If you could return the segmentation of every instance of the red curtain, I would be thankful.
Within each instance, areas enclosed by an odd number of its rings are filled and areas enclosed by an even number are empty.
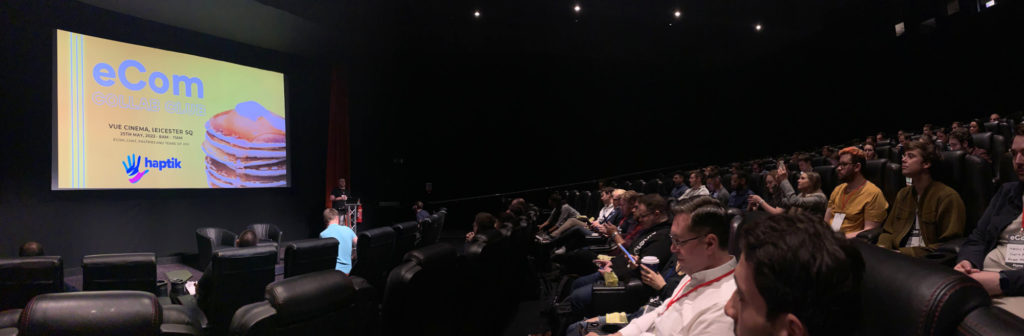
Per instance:
[[[333,206],[328,196],[337,184],[337,179],[344,178],[350,182],[350,154],[348,95],[348,89],[344,74],[344,70],[335,65],[332,70],[328,134],[327,140],[326,171],[326,178],[324,198],[325,202],[325,208]],[[348,188],[351,189],[351,183]]]

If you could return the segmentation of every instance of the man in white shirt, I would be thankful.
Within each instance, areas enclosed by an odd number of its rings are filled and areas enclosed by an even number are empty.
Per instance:
[[[735,271],[736,291],[725,308],[725,313],[735,321],[735,334],[739,336],[762,335],[853,335],[857,333],[860,316],[860,293],[865,263],[858,250],[815,218],[796,215],[774,215],[743,226],[738,234],[741,257]]]
[[[710,193],[708,189],[703,185],[705,179],[705,175],[700,169],[694,170],[689,173],[689,180],[690,188],[683,193],[682,196],[678,197],[680,201],[691,198],[699,196],[709,195]]]
[[[684,277],[669,299],[657,308],[635,319],[614,335],[620,336],[707,335],[725,335],[733,333],[733,322],[725,313],[724,308],[736,287],[732,274],[737,262],[728,252],[729,220],[722,206],[704,206],[691,212],[681,211],[686,205],[673,207],[675,214],[671,230],[671,248],[682,271],[688,275]]]

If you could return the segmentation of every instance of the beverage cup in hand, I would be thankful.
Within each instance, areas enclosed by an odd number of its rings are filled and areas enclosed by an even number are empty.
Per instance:
[[[646,256],[641,259],[641,264],[642,264],[651,270],[655,272],[658,272],[658,265],[660,261],[658,257],[654,256]]]

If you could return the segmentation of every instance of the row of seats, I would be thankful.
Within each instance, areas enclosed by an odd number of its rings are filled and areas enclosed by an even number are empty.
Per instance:
[[[198,257],[198,263],[196,268],[201,270],[206,268],[214,252],[232,248],[235,246],[235,242],[238,238],[238,234],[225,229],[219,228],[206,227],[195,230],[195,235],[197,243]],[[280,245],[283,238],[283,233],[276,225],[270,224],[250,224],[244,230],[252,230],[258,237],[260,246],[273,244]]]
[[[358,233],[358,239],[356,248],[357,258],[354,262],[351,274],[365,278],[374,286],[380,288],[384,285],[388,272],[401,261],[403,256],[414,248],[435,244],[439,240],[440,232],[443,228],[447,211],[442,209],[425,220],[419,223],[412,221],[365,230]]]
[[[65,288],[64,280],[63,259],[59,256],[38,256],[34,257],[8,258],[0,258],[0,310],[24,307],[32,297],[42,294],[63,292]],[[118,289],[123,290],[136,290],[157,294],[156,263],[155,253],[128,253],[124,254],[106,254],[84,256],[82,262],[83,290],[89,291]]]

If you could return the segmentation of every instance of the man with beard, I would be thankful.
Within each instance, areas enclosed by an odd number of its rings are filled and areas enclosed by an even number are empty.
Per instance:
[[[866,164],[866,158],[863,151],[855,147],[847,147],[839,152],[839,161],[836,167],[838,177],[842,183],[834,189],[828,203],[824,219],[825,223],[829,224],[834,231],[842,231],[848,239],[855,237],[862,231],[878,228],[885,219],[887,214],[888,204],[881,190],[862,175],[861,171]]]

